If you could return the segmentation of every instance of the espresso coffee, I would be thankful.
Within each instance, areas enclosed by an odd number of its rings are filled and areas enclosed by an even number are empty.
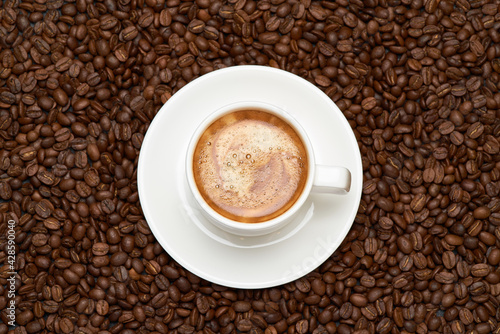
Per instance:
[[[307,180],[308,170],[308,158],[306,149],[300,137],[291,125],[273,114],[258,110],[240,110],[226,114],[215,121],[203,132],[194,150],[193,163],[194,180],[204,200],[219,214],[236,221],[246,223],[259,223],[278,217],[289,209],[301,195]]]

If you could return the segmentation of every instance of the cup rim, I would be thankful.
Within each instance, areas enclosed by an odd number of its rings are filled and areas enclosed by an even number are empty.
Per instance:
[[[312,145],[307,134],[300,124],[288,113],[280,107],[266,102],[249,100],[230,103],[223,106],[210,113],[197,127],[190,139],[186,153],[186,176],[190,190],[198,204],[220,227],[226,227],[231,231],[256,232],[269,230],[270,233],[274,228],[290,220],[299,210],[303,205],[309,196],[312,189],[315,171],[315,159]],[[193,156],[196,145],[206,128],[216,120],[221,117],[229,113],[249,108],[252,108],[270,113],[281,118],[295,129],[297,133],[300,137],[306,149],[308,156],[308,173],[306,183],[302,193],[292,206],[285,212],[279,216],[266,221],[255,223],[248,223],[240,222],[226,217],[215,211],[203,198],[194,180],[193,171]]]

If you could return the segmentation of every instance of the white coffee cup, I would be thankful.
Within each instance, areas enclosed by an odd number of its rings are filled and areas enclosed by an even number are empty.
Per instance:
[[[189,187],[203,215],[212,223],[226,232],[242,236],[259,236],[274,232],[293,220],[312,192],[329,193],[337,195],[347,194],[350,190],[351,180],[351,174],[349,170],[340,166],[334,166],[316,165],[314,155],[314,149],[305,131],[293,117],[279,107],[260,101],[243,101],[227,105],[215,111],[202,121],[192,136],[186,155],[186,176]],[[246,223],[230,219],[217,212],[205,201],[196,184],[193,171],[193,156],[198,142],[201,136],[212,123],[223,116],[239,110],[258,110],[267,112],[279,117],[291,125],[302,140],[308,155],[308,173],[306,183],[299,197],[291,207],[279,216],[263,222],[255,223]]]

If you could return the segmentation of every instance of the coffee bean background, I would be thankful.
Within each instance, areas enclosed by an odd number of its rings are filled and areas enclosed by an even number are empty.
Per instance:
[[[265,333],[466,333],[475,334],[500,333],[500,307],[500,153],[500,3],[492,0],[338,0],[334,2],[303,0],[234,1],[114,0],[65,2],[61,0],[0,0],[0,261],[5,262],[7,220],[16,220],[16,291],[17,327],[9,333]],[[149,124],[164,102],[189,81],[213,70],[240,64],[256,64],[284,69],[309,80],[335,101],[353,128],[363,157],[364,185],[361,204],[352,229],[339,249],[322,265],[307,276],[283,286],[258,290],[237,290],[214,285],[186,271],[164,252],[149,230],[138,201],[136,176],[138,155]],[[0,277],[0,334],[7,333],[7,266],[2,266]]]

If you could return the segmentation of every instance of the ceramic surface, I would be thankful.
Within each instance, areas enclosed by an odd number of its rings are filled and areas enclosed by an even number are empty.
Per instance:
[[[138,182],[140,201],[148,224],[160,244],[177,262],[193,273],[209,281],[226,286],[240,288],[265,288],[290,282],[310,272],[323,263],[339,246],[352,225],[359,205],[362,188],[362,164],[358,145],[349,124],[336,105],[319,89],[305,80],[290,73],[272,68],[257,66],[236,66],[209,73],[193,81],[177,92],[161,109],[152,122],[144,139],[139,157]],[[311,194],[299,218],[295,221],[270,235],[257,237],[242,237],[228,234],[205,221],[196,206],[187,186],[185,174],[185,156],[190,138],[201,121],[214,111],[225,105],[247,100],[257,100],[278,106],[294,117],[306,131],[314,149],[317,164],[343,166],[351,170],[352,180],[350,193],[342,196],[316,193]]]

